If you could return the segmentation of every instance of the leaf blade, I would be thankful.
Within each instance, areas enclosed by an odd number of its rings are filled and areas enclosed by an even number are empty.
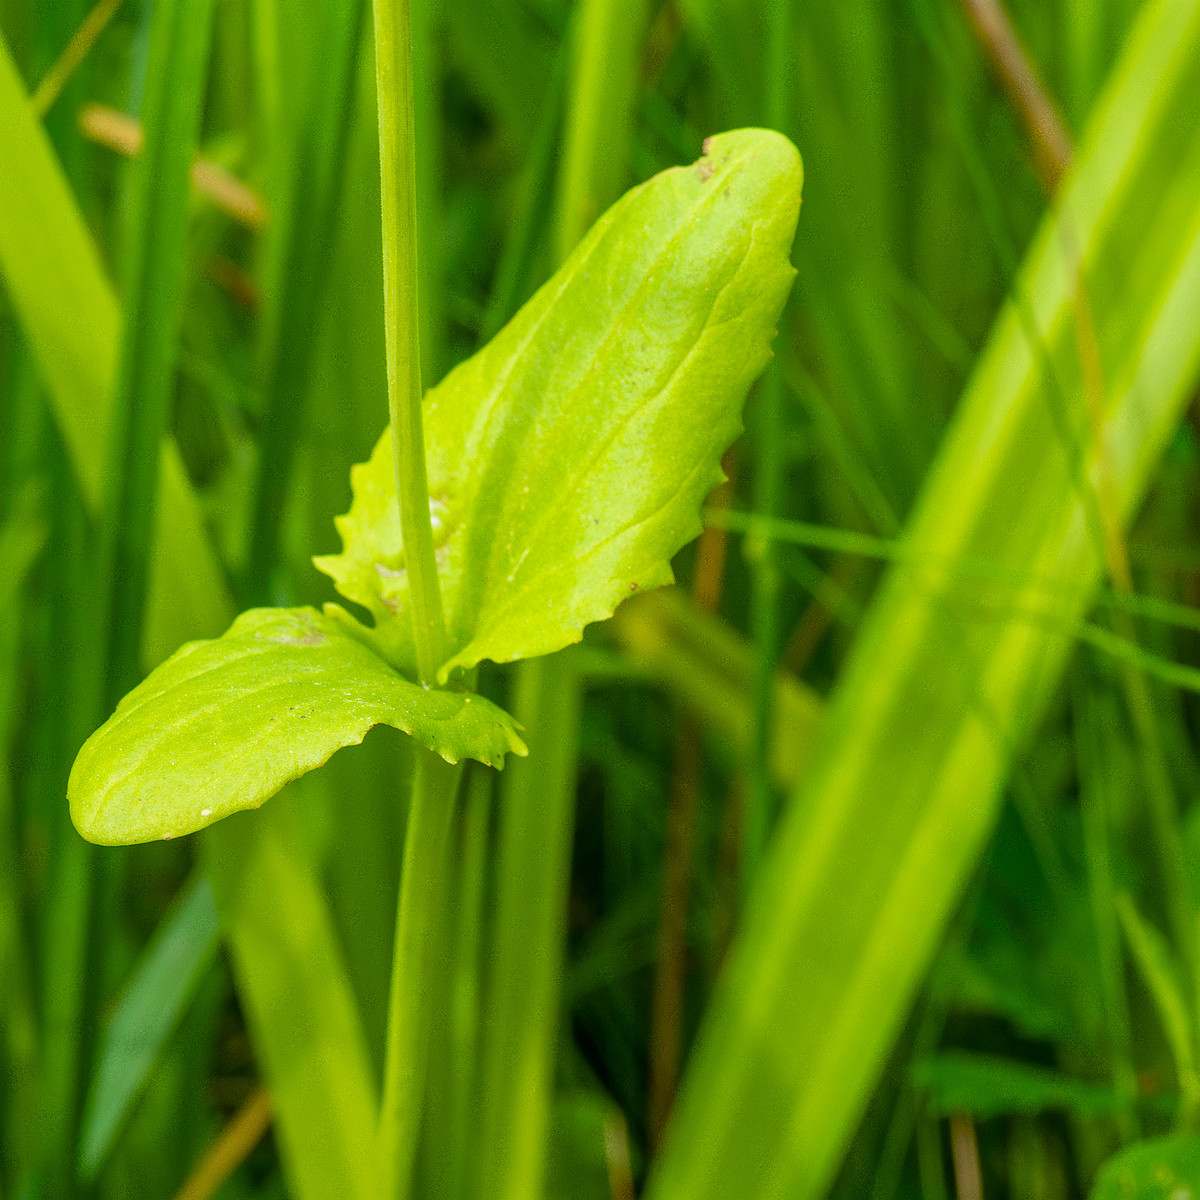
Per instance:
[[[770,131],[746,130],[710,138],[707,156],[692,166],[668,171],[629,193],[600,220],[562,269],[491,343],[426,396],[429,480],[443,594],[453,653],[438,675],[442,680],[487,658],[500,662],[546,654],[579,639],[584,624],[606,618],[627,595],[671,582],[670,557],[700,531],[699,504],[720,477],[719,457],[740,431],[741,397],[769,359],[769,340],[794,274],[787,260],[799,207],[802,167],[792,143]],[[352,472],[355,500],[350,512],[338,520],[345,551],[315,560],[346,596],[374,612],[380,651],[405,671],[414,665],[405,620],[409,585],[391,491],[391,445],[386,432],[369,461]]]
[[[346,622],[310,609],[256,609],[241,615],[221,639],[186,644],[123,700],[112,717],[80,750],[68,786],[72,817],[83,836],[100,844],[123,844],[189,834],[237,811],[258,807],[290,781],[324,763],[337,749],[360,742],[374,724],[393,725],[452,762],[468,756],[498,766],[507,751],[524,752],[511,718],[483,698],[464,693],[425,690],[398,675],[350,633]]]

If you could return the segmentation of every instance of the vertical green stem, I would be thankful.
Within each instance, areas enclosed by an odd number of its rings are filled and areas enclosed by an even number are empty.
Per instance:
[[[449,1018],[450,1067],[447,1083],[451,1127],[447,1138],[452,1149],[444,1166],[444,1194],[456,1200],[466,1200],[478,1091],[478,1064],[481,1035],[482,952],[486,912],[491,816],[496,775],[486,768],[475,767],[468,780],[464,808],[462,848],[454,898],[454,911],[448,924],[454,944]]]
[[[741,879],[743,894],[750,888],[767,842],[776,807],[768,763],[771,717],[772,684],[779,647],[779,601],[781,574],[772,542],[764,527],[746,542],[746,550],[752,552],[751,629],[755,650],[754,719],[745,825],[742,841]],[[778,359],[771,359],[760,388],[757,433],[757,469],[754,493],[754,512],[771,519],[779,515],[783,487],[783,382]],[[789,103],[788,60],[790,20],[789,5],[783,0],[776,0],[768,6],[768,56],[767,125],[786,130]]]
[[[380,144],[384,287],[389,405],[401,523],[410,588],[416,655],[421,680],[427,687],[435,684],[437,668],[446,660],[446,636],[429,509],[423,426],[417,281],[417,240],[413,86],[411,52],[410,0],[373,0]]]
[[[504,772],[499,834],[495,937],[489,973],[487,1041],[482,1064],[482,1124],[479,1150],[480,1170],[474,1195],[492,1200],[524,1200],[541,1192],[552,1092],[554,1055],[559,1017],[559,984],[566,939],[566,913],[573,828],[580,692],[573,656],[567,651],[521,664],[513,711],[528,730],[529,758],[512,760]]]
[[[420,751],[415,765],[398,902],[388,1020],[388,1032],[379,1138],[382,1200],[406,1197],[410,1191],[423,1100],[429,1019],[425,988],[431,972],[437,909],[454,809],[454,798],[461,770],[451,766],[430,751]]]

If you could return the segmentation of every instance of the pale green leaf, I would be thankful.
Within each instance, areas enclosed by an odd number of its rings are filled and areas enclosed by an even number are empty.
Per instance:
[[[67,785],[73,820],[86,839],[103,844],[123,844],[188,834],[243,809],[258,807],[287,783],[324,763],[337,749],[360,742],[371,727],[387,723],[454,763],[468,756],[498,767],[508,751],[525,751],[510,716],[479,696],[450,691],[428,691],[398,675],[335,620],[308,609],[256,609],[242,614],[222,638],[186,644],[119,703],[114,715],[83,745]]]
[[[594,227],[564,266],[493,341],[426,395],[425,414],[430,500],[451,652],[438,677],[444,681],[453,669],[550,653],[580,638],[584,625],[608,617],[624,597],[671,581],[671,555],[700,532],[699,505],[720,478],[719,457],[739,432],[743,394],[770,357],[769,344],[793,275],[788,256],[798,214],[802,169],[792,143],[772,131],[744,130],[711,138],[706,156],[690,167],[672,169],[626,194]],[[373,641],[402,671],[414,670],[406,573],[395,496],[390,434],[385,432],[368,463],[353,470],[354,505],[338,523],[345,551],[316,561],[345,595],[374,613]]]
[[[1090,1194],[1090,1200],[1191,1200],[1200,1193],[1200,1138],[1194,1134],[1183,1134],[1147,1140],[1128,1147],[1107,1162],[1098,1172],[1095,1184]]]

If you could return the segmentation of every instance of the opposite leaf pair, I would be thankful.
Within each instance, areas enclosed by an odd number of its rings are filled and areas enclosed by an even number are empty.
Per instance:
[[[486,659],[503,662],[549,653],[579,639],[584,625],[607,617],[629,594],[671,582],[670,558],[700,531],[699,507],[720,476],[719,457],[739,433],[742,397],[769,357],[769,344],[794,273],[787,262],[799,210],[802,165],[792,144],[776,133],[747,129],[710,138],[697,164],[667,171],[625,195],[593,228],[569,260],[492,342],[425,396],[425,421],[431,511],[451,652],[437,674],[441,685]],[[80,751],[69,784],[72,818],[87,839],[112,845],[181,835],[264,800],[380,723],[394,726],[452,762],[468,756],[498,767],[507,751],[525,752],[511,717],[482,697],[416,685],[408,588],[395,493],[390,432],[386,430],[369,461],[352,469],[353,505],[337,522],[344,553],[315,560],[345,596],[369,610],[376,624],[368,630],[341,608],[247,611],[220,640],[185,645],[127,697]]]

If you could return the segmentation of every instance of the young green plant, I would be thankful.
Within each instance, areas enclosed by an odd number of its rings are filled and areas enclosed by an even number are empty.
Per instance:
[[[368,611],[374,625],[363,624],[342,607],[249,610],[219,640],[188,643],[130,693],[80,751],[68,785],[72,816],[84,837],[107,845],[179,836],[261,802],[380,723],[400,729],[419,743],[422,772],[470,757],[494,766],[525,749],[511,716],[464,686],[476,664],[545,655],[579,639],[586,624],[607,618],[624,598],[672,581],[670,558],[699,532],[702,500],[720,479],[720,456],[738,434],[744,393],[770,357],[769,344],[793,275],[788,258],[799,209],[802,166],[793,145],[775,132],[746,130],[712,137],[698,163],[665,172],[627,194],[595,225],[561,269],[491,342],[426,395],[407,432],[385,431],[369,461],[352,470],[353,504],[338,524],[344,551],[316,560],[346,598]],[[405,553],[415,543],[396,504],[397,466],[393,445],[426,446],[426,485],[418,494],[431,536],[428,556]],[[413,1120],[392,1112],[413,1057],[390,1052],[384,1087],[383,1157],[398,1187],[408,1167]],[[433,593],[439,592],[445,640],[430,634]],[[411,514],[415,469],[401,465],[401,493]],[[416,583],[418,556],[433,562],[432,586]],[[411,376],[397,359],[391,366],[393,397]],[[403,886],[422,886],[407,848]],[[433,798],[444,810],[454,799],[451,779]],[[397,947],[410,935],[400,920]]]

